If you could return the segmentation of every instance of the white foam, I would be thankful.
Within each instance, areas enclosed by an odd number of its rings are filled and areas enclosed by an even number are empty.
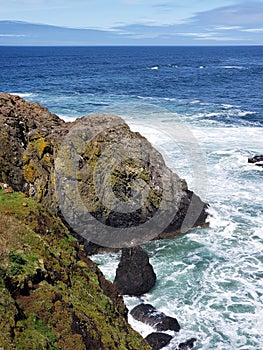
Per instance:
[[[200,104],[201,101],[197,99],[192,101],[191,100],[190,104],[195,105],[196,104]]]
[[[58,116],[66,122],[71,122],[77,119],[76,117],[68,116],[69,115],[58,114]]]
[[[158,70],[159,68],[159,66],[151,66],[153,67],[148,67],[148,69],[154,70]]]
[[[36,96],[36,94],[32,93],[20,93],[14,92],[10,94],[13,95],[17,95],[22,98],[24,98]]]
[[[238,111],[238,116],[240,117],[244,117],[248,115],[252,115],[256,114],[256,112],[250,111],[240,111],[242,110]]]
[[[228,65],[224,65],[226,66],[222,66],[222,68],[227,69],[245,69],[247,68],[242,66]]]
[[[222,108],[226,109],[230,109],[236,107],[234,105],[228,104],[222,104],[222,106],[221,104]]]

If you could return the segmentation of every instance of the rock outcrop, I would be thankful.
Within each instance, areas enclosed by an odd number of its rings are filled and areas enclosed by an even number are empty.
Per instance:
[[[187,188],[186,182],[170,171],[165,165],[162,157],[140,133],[132,132],[126,123],[119,117],[110,115],[93,115],[80,118],[72,123],[66,123],[39,104],[27,102],[22,98],[5,93],[0,93],[0,142],[1,146],[0,157],[0,181],[8,184],[17,191],[21,191],[61,216],[75,234],[83,240],[88,249],[91,240],[91,251],[94,252],[98,246],[117,248],[133,246],[152,239],[171,237],[196,225],[206,225],[207,215],[206,211],[207,205],[197,196]]]
[[[150,334],[144,339],[149,343],[153,350],[159,350],[168,345],[172,338],[174,338],[170,335],[165,333],[158,332],[154,332]]]
[[[188,350],[193,348],[195,343],[197,339],[193,337],[194,338],[191,338],[186,341],[179,344],[178,349],[179,350]]]
[[[153,306],[150,304],[139,304],[132,309],[130,313],[133,317],[136,320],[147,324],[151,326],[158,331],[166,331],[170,330],[172,331],[179,332],[180,328],[180,326],[176,318],[168,316],[163,313],[159,311]]]
[[[252,163],[256,165],[256,166],[263,167],[263,155],[258,155],[248,158],[248,163]]]
[[[125,295],[129,295],[140,296],[145,293],[151,290],[154,285],[156,280],[156,276],[152,266],[149,262],[149,258],[146,252],[139,246],[133,248],[123,248],[120,262],[117,268],[115,277],[114,284],[120,292]]]

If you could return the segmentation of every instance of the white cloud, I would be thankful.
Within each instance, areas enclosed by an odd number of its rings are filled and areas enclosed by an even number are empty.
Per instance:
[[[246,29],[242,29],[241,31],[245,32],[254,33],[259,33],[263,32],[263,28],[250,28]]]
[[[0,37],[24,37],[27,35],[21,34],[0,34]]]
[[[217,33],[213,32],[204,33],[188,32],[177,32],[179,33],[175,33],[178,35],[194,37],[201,38],[207,38],[217,35]]]
[[[238,30],[243,28],[240,26],[227,26],[221,25],[223,26],[218,26],[214,28],[217,30],[227,30],[225,31],[230,30]]]

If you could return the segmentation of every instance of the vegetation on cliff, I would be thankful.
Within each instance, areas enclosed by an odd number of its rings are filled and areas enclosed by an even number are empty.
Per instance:
[[[106,280],[98,269],[86,255],[83,249],[68,231],[59,218],[55,216],[33,200],[18,192],[4,194],[0,189],[0,340],[0,347],[6,350],[17,349],[21,350],[60,349],[84,349],[95,350],[103,349],[107,350],[114,349],[150,349],[143,339],[127,323],[127,311],[122,299],[112,284]]]

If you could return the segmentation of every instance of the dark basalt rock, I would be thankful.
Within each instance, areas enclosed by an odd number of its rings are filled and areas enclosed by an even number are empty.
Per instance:
[[[158,331],[164,331],[171,330],[177,332],[180,330],[180,326],[177,320],[173,317],[167,316],[163,313],[158,311],[155,307],[150,304],[139,304],[130,311],[131,315],[137,320],[147,324],[151,326],[157,330]]]
[[[122,294],[139,296],[149,291],[154,285],[156,280],[156,276],[152,266],[149,262],[149,258],[146,252],[139,246],[133,248],[124,248],[122,251],[121,259],[117,269],[114,284],[117,288]]]
[[[263,155],[258,155],[248,158],[248,163],[255,163],[260,162],[262,161],[263,163]]]
[[[179,344],[178,349],[179,350],[185,350],[192,349],[194,347],[194,343],[195,343],[197,339],[193,337],[194,338],[191,338],[188,340]]]
[[[172,336],[168,334],[159,332],[154,332],[150,334],[144,339],[149,343],[153,350],[157,350],[161,349],[167,345],[168,345],[172,338]]]

